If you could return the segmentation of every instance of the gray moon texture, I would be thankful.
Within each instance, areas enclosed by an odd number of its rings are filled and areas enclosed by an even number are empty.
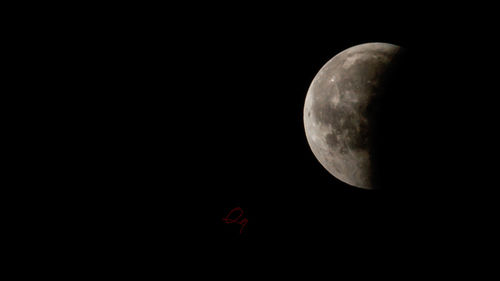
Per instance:
[[[370,160],[371,122],[368,109],[373,100],[383,90],[384,76],[391,62],[401,48],[396,45],[384,43],[366,43],[349,48],[336,55],[323,66],[313,80],[308,90],[304,107],[304,123],[307,140],[313,153],[317,159],[326,170],[338,179],[350,185],[365,189],[373,189],[377,188],[373,180],[373,165]]]

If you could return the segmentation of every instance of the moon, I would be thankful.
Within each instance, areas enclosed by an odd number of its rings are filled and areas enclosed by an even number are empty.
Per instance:
[[[397,56],[403,50],[399,46],[386,43],[366,43],[349,48],[336,55],[323,66],[314,78],[307,92],[303,113],[306,138],[313,153],[322,166],[336,178],[350,185],[365,189],[378,189],[374,174],[375,168],[373,158],[373,140],[377,119],[378,102],[383,94],[387,87],[389,71]]]

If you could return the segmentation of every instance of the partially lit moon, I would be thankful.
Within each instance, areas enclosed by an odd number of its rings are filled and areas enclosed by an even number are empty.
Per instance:
[[[315,156],[326,170],[338,179],[350,185],[366,189],[373,189],[377,187],[374,183],[374,169],[371,154],[373,131],[373,100],[382,93],[385,87],[385,75],[395,57],[401,49],[399,46],[385,43],[368,43],[355,46],[345,50],[335,56],[322,67],[313,80],[307,93],[304,109],[304,122],[306,137],[311,149]]]

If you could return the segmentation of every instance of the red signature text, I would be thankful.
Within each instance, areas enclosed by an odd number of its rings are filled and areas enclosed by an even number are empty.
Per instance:
[[[235,207],[237,208],[232,209],[224,219],[223,217],[223,221],[227,224],[233,223],[237,223],[241,225],[240,230],[240,234],[242,234],[243,229],[246,225],[248,223],[248,219],[246,218],[242,218],[244,211],[239,207]]]

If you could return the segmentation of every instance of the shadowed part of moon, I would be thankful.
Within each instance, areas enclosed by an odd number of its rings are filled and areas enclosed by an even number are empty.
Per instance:
[[[324,65],[315,77],[311,84],[306,97],[304,109],[304,124],[307,139],[312,151],[324,168],[341,181],[354,186],[367,189],[377,188],[375,170],[373,158],[374,136],[374,131],[377,126],[377,117],[381,108],[380,104],[388,85],[390,70],[401,53],[401,48],[395,45],[383,43],[368,43],[352,47],[338,54]]]

